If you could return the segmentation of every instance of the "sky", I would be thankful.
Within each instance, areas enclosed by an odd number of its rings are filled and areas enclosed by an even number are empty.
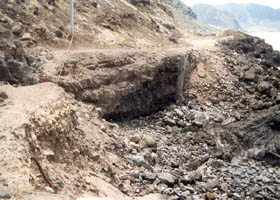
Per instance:
[[[221,4],[232,3],[255,3],[269,6],[275,8],[280,8],[280,0],[181,0],[187,4],[185,5],[191,6],[198,3],[203,3],[213,5]]]

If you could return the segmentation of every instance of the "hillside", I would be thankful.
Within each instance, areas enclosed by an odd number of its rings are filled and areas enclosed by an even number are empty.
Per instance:
[[[197,4],[193,6],[192,5],[192,9],[197,15],[197,19],[202,22],[206,24],[209,24],[218,27],[222,29],[231,29],[242,30],[242,29],[239,24],[236,20],[229,12],[221,10],[216,9],[215,7],[207,4]]]
[[[240,23],[240,25],[250,32],[272,31],[279,31],[280,29],[280,23],[279,21],[280,17],[280,13],[279,9],[274,9],[270,7],[257,4],[251,4],[226,4],[217,6],[218,9],[225,10],[232,14],[236,20]]]
[[[171,6],[163,0],[99,0],[75,1],[75,32],[72,36],[68,31],[69,0],[44,1],[38,0],[2,0],[0,6],[0,199],[21,200],[163,200],[268,199],[275,200],[280,199],[280,80],[280,53],[260,39],[237,31],[230,30],[214,35],[206,31],[202,34],[193,33],[176,19]],[[203,31],[196,25],[197,30]]]
[[[141,1],[133,1],[132,5],[123,0],[110,1],[90,0],[92,1],[77,1],[75,5],[76,9],[75,18],[76,25],[75,42],[87,46],[103,47],[107,45],[112,46],[141,46],[137,44],[140,42],[143,48],[147,44],[158,44],[163,41],[163,43],[172,44],[180,32],[174,24],[172,12],[169,7],[161,1],[146,4],[137,4]],[[5,0],[0,2],[1,8],[1,13],[0,30],[2,39],[19,39],[24,40],[27,46],[36,46],[37,43],[44,43],[48,40],[47,45],[60,46],[65,46],[70,41],[69,30],[69,1],[56,1],[55,5],[47,3],[44,1],[31,0],[23,1],[11,1]]]

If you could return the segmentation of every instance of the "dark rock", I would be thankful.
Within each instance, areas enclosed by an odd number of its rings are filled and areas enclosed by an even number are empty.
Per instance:
[[[178,162],[174,161],[171,162],[171,167],[174,168],[179,168],[180,164]]]
[[[146,153],[144,156],[145,160],[147,160],[148,161],[150,165],[154,166],[157,162],[158,159],[157,154],[156,154],[152,152],[153,153]],[[153,148],[152,150],[154,150]]]
[[[257,81],[256,78],[256,74],[254,70],[248,70],[250,71],[246,71],[244,74],[243,78],[245,81],[252,82],[256,82]]]
[[[213,118],[214,121],[218,123],[222,123],[224,121],[224,117],[222,115],[218,114],[213,114],[212,118]]]
[[[148,171],[144,171],[142,175],[141,175],[143,179],[150,181],[154,181],[156,178],[156,174]]]
[[[259,100],[258,102],[251,104],[251,108],[254,110],[261,110],[265,108],[265,105],[263,101]]]
[[[5,59],[0,59],[0,81],[5,81],[14,84],[28,85],[35,84],[39,82],[39,74],[37,73],[40,69],[34,64],[32,67],[28,65],[28,61],[27,61],[26,57],[28,57],[24,51],[21,45],[21,43],[16,41],[12,44],[5,43],[4,48]]]
[[[4,92],[0,92],[0,98],[5,100],[6,99],[8,98],[8,95]]]
[[[142,138],[142,142],[144,147],[155,148],[157,147],[157,143],[156,142],[153,138],[152,136],[148,135],[144,135]]]
[[[194,182],[194,181],[191,177],[186,175],[187,176],[182,177],[180,180],[181,183],[185,185],[193,184]]]
[[[270,82],[266,81],[261,81],[258,85],[258,90],[259,92],[264,94],[264,93],[268,94],[272,86]]]
[[[35,57],[31,55],[26,55],[26,59],[27,63],[29,66],[33,66],[36,65],[36,61],[37,61]]]
[[[246,133],[243,138],[243,144],[245,144],[247,148],[254,148],[253,157],[258,160],[263,160],[271,164],[276,165],[280,165],[280,157],[279,153],[280,145],[279,139],[280,121],[280,116],[279,112],[273,112],[257,119],[249,123],[246,127],[242,128]]]
[[[253,153],[253,157],[258,160],[261,160],[265,155],[265,150],[266,149],[262,148],[258,147],[260,148],[255,148]]]
[[[173,30],[176,28],[173,24],[172,24],[164,24],[162,25],[168,29]]]
[[[128,193],[131,189],[129,185],[127,184],[121,184],[118,186],[120,190],[124,193]]]
[[[151,0],[130,0],[130,2],[134,5],[139,6],[144,5],[142,6],[147,6],[151,5]]]
[[[240,63],[244,65],[248,65],[249,64],[249,60],[246,58],[242,58],[240,61]]]
[[[174,110],[178,116],[183,117],[184,115],[184,114],[181,110],[177,109],[174,109]]]
[[[158,173],[158,174],[157,176],[161,183],[167,184],[167,185],[171,187],[175,184],[175,180],[172,174],[168,173]]]
[[[140,166],[145,165],[146,162],[144,156],[140,155],[133,155],[132,157],[132,161],[138,166]]]
[[[164,117],[163,120],[167,125],[171,126],[175,126],[176,125],[176,121],[168,117]]]
[[[199,127],[200,128],[204,126],[205,122],[206,121],[204,116],[200,116],[196,118],[195,118],[192,123],[194,124],[192,125]]]
[[[4,39],[9,38],[11,34],[9,30],[3,26],[2,25],[1,23],[0,26],[0,39]]]
[[[15,23],[12,27],[12,33],[16,35],[20,35],[23,31],[23,26],[19,23]]]
[[[55,36],[59,38],[63,38],[63,32],[60,30],[56,30],[55,32]]]

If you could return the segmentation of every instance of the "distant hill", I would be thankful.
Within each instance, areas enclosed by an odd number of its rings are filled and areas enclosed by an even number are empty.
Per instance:
[[[236,4],[230,3],[228,4],[220,5],[216,6],[217,9],[224,10],[232,14],[237,21],[238,21],[241,26],[250,32],[257,31],[280,31],[280,9],[274,9],[270,7],[257,4],[249,3],[251,4]]]
[[[197,19],[202,22],[206,24],[209,24],[218,27],[222,29],[230,29],[243,30],[237,21],[230,13],[226,11],[222,11],[218,9],[213,6],[206,4],[197,4],[191,7],[193,11],[197,14]]]
[[[164,0],[165,2],[171,6],[174,16],[176,20],[177,21],[182,24],[188,29],[194,32],[196,32],[204,34],[214,34],[218,32],[218,29],[202,23],[197,20],[197,15],[193,10],[180,0]]]

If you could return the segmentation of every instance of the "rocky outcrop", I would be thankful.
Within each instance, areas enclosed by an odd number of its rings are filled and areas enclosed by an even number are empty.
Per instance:
[[[39,83],[39,74],[42,70],[41,66],[47,59],[52,57],[47,53],[49,52],[38,51],[39,49],[35,50],[36,54],[27,53],[24,49],[20,41],[16,41],[12,43],[1,42],[1,46],[4,56],[5,57],[0,57],[0,81],[4,81],[11,84],[22,85],[30,85],[34,84]]]
[[[280,66],[280,55],[279,51],[273,51],[273,50],[272,46],[268,44],[263,40],[257,37],[255,37],[239,32],[241,33],[233,33],[238,36],[228,40],[222,40],[220,41],[221,45],[225,46],[228,48],[238,52],[247,54],[256,58],[263,59],[263,60],[268,66],[272,67],[273,65]],[[231,34],[232,31],[226,31],[230,34]]]
[[[197,17],[196,13],[193,12],[191,8],[186,5],[180,0],[165,0],[165,2],[169,4],[174,10],[174,11],[183,13],[184,17],[186,17],[190,19],[197,19]]]
[[[188,77],[195,65],[195,57],[190,53],[171,51],[164,55],[156,53],[145,53],[140,51],[136,51],[131,53],[109,53],[104,52],[97,54],[88,54],[84,55],[78,60],[67,61],[62,72],[62,76],[58,79],[58,84],[66,89],[65,90],[74,94],[80,100],[93,103],[102,108],[103,115],[108,119],[113,119],[132,118],[152,113],[157,111],[163,106],[167,105],[171,102],[177,101],[186,86]]]
[[[244,147],[249,148],[252,157],[257,160],[267,161],[269,163],[273,165],[280,165],[280,112],[268,114],[255,120],[251,123],[242,128],[237,134],[243,136],[242,140]]]
[[[130,0],[130,1],[133,5],[140,6],[148,6],[152,4],[152,1],[150,0]]]

